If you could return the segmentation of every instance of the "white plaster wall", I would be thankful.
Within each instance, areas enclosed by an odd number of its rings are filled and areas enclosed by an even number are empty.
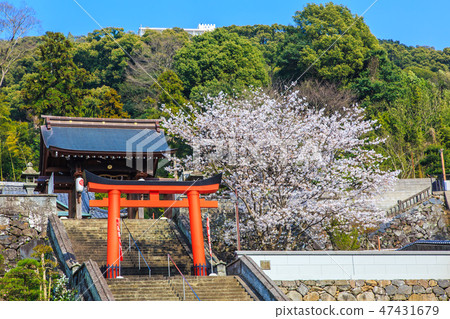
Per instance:
[[[389,251],[349,252],[253,252],[238,251],[238,255],[246,255],[254,260],[260,266],[262,261],[270,261],[270,270],[263,270],[272,280],[337,280],[360,279],[386,280],[399,279],[424,279],[431,278],[450,279],[450,251],[436,252]]]

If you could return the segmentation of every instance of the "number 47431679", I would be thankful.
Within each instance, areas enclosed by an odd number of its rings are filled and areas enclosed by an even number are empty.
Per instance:
[[[426,315],[424,316],[431,315],[435,316],[439,314],[439,306],[423,306],[407,305],[402,306],[383,306],[379,309],[379,313],[383,315],[401,315],[399,316],[408,315],[412,316],[419,315],[417,316]]]

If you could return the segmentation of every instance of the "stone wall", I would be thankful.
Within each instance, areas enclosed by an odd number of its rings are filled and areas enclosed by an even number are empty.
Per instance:
[[[425,279],[423,280],[317,280],[275,281],[281,290],[293,301],[399,301],[445,301],[450,300],[450,280]]]
[[[19,259],[30,257],[34,247],[38,244],[44,243],[43,239],[47,236],[46,232],[48,217],[53,214],[57,214],[56,205],[56,195],[0,195],[0,252],[5,258],[5,263],[8,269],[15,266]]]
[[[418,240],[450,240],[450,234],[449,216],[446,214],[443,196],[435,196],[426,201],[411,208],[405,212],[394,217],[388,223],[380,225],[380,229],[368,236],[368,238],[361,240],[361,249],[377,249],[377,237],[381,235],[381,249],[397,249],[405,246]]]

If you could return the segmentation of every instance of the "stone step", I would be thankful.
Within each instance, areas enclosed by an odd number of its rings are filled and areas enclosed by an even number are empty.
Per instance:
[[[198,297],[202,300],[252,300],[246,291],[234,277],[216,277],[210,276],[208,277],[191,277],[187,278],[190,285],[194,290]],[[177,291],[183,291],[182,279],[173,279],[171,282],[172,287]],[[186,300],[198,300],[187,285],[185,285],[185,295]]]
[[[127,277],[124,279],[107,279],[107,282],[111,289],[116,300],[183,300],[182,278],[178,277],[172,277],[169,284],[167,278],[159,279],[142,278],[136,277]],[[238,281],[233,277],[218,277],[214,276],[204,277],[200,277],[188,276],[187,279],[200,299],[206,301],[251,301],[252,299]],[[196,301],[197,298],[186,284],[184,293],[186,301]]]
[[[151,279],[141,280],[115,279],[106,279],[112,293],[116,300],[136,300],[175,301],[179,301],[179,298],[169,285],[167,279],[157,279],[149,280]]]

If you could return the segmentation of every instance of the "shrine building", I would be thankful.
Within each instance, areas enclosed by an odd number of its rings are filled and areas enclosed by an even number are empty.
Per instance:
[[[68,194],[69,218],[81,219],[81,206],[80,193],[76,189],[75,181],[82,176],[84,171],[88,170],[95,175],[115,180],[154,180],[159,161],[166,155],[172,153],[176,150],[170,148],[164,134],[159,125],[160,120],[138,119],[119,119],[85,118],[50,116],[43,116],[45,122],[40,129],[40,136],[41,142],[38,185],[36,190],[45,193],[51,192]],[[129,209],[129,218],[137,218],[136,209]]]

